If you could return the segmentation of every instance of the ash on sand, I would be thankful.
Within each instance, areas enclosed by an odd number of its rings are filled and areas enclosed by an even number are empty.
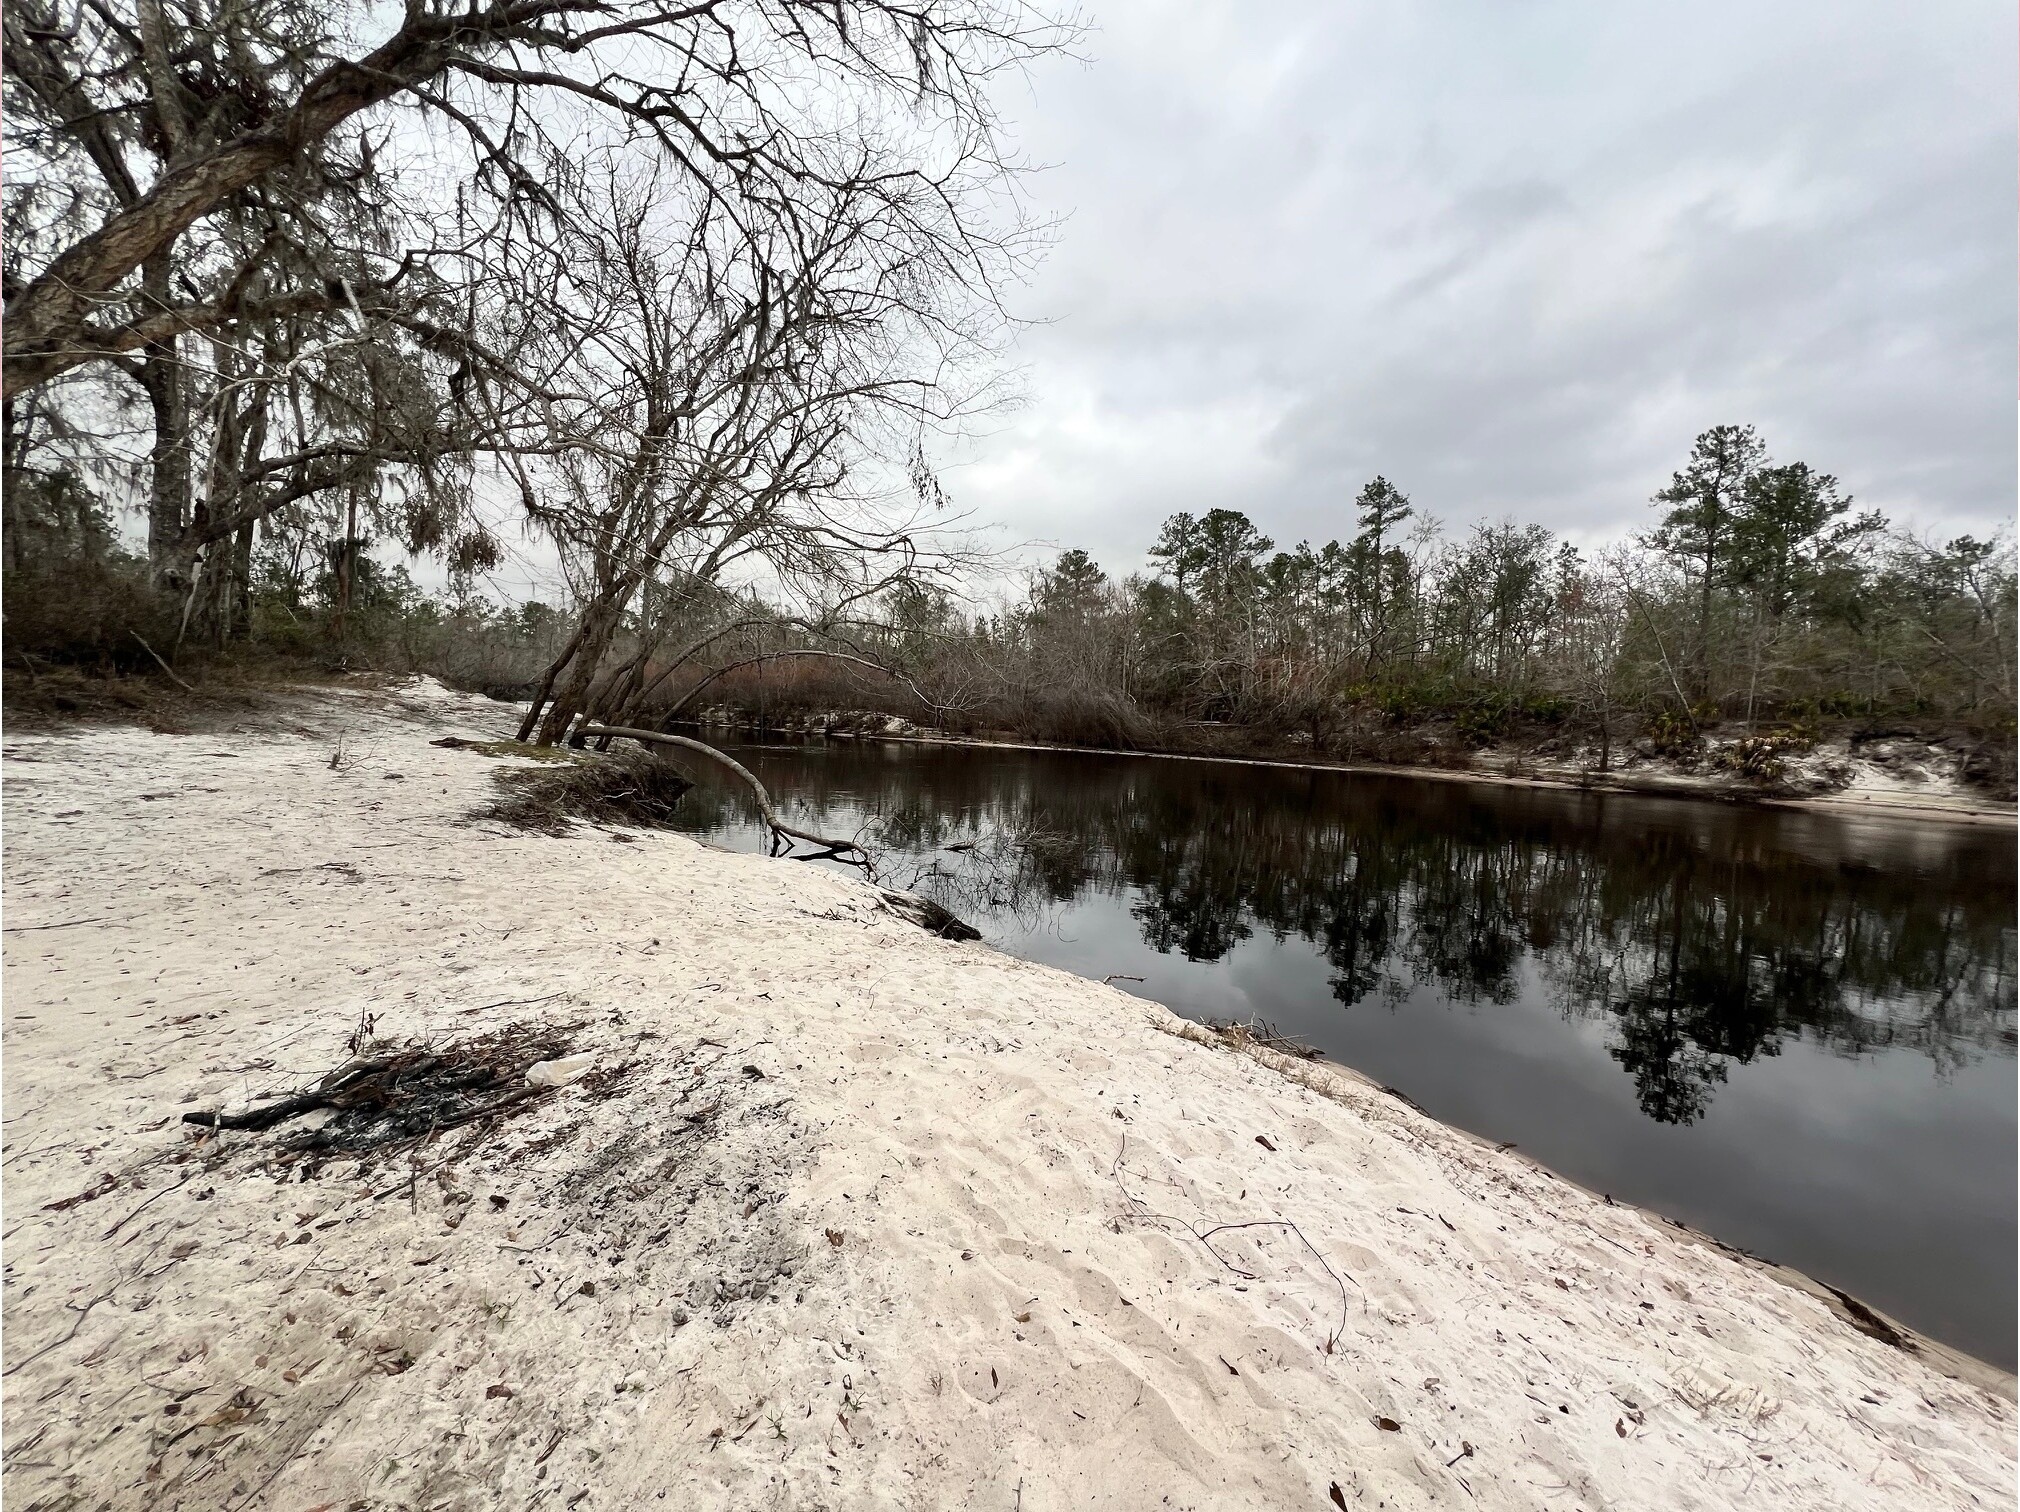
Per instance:
[[[744,1304],[798,1292],[796,1280],[809,1262],[809,1238],[783,1209],[789,1182],[810,1164],[810,1131],[770,1077],[747,1055],[703,1042],[685,1063],[690,1074],[664,1115],[631,1124],[558,1180],[552,1191],[579,1220],[576,1228],[591,1251],[611,1266],[631,1265],[632,1279],[681,1300],[670,1322],[684,1325],[691,1310],[727,1327]]]
[[[341,1161],[346,1175],[367,1177],[385,1165],[400,1176],[374,1197],[440,1192],[446,1215],[459,1219],[471,1166],[538,1181],[532,1208],[520,1200],[514,1217],[552,1224],[541,1249],[565,1236],[609,1267],[631,1266],[631,1279],[679,1300],[675,1327],[702,1313],[727,1326],[741,1303],[771,1298],[802,1269],[810,1246],[780,1209],[791,1177],[806,1166],[809,1133],[775,1079],[763,1069],[761,1046],[738,1048],[705,1039],[682,1051],[660,1051],[654,1030],[612,1039],[608,1025],[585,1021],[521,1023],[447,1043],[354,1041],[357,1054],[307,1088],[259,1100],[244,1110],[187,1112],[187,1124],[268,1137],[211,1152],[215,1169],[237,1152],[284,1182],[314,1180]],[[536,1064],[587,1051],[597,1055],[593,1069],[564,1089],[532,1085],[525,1074]],[[541,1111],[521,1133],[506,1133],[507,1122]]]
[[[393,1433],[402,1447],[370,1469],[390,1505],[477,1508],[505,1481],[529,1492],[548,1475],[579,1476],[607,1431],[612,1401],[658,1370],[689,1326],[730,1327],[752,1306],[790,1306],[832,1272],[827,1243],[785,1199],[812,1162],[815,1135],[792,1099],[776,1047],[751,1036],[676,1042],[613,1013],[512,1023],[458,1038],[391,1044],[355,1036],[350,1058],[313,1084],[245,1108],[188,1119],[185,1140],[48,1207],[61,1210],[149,1187],[102,1236],[112,1246],[132,1240],[149,1283],[165,1288],[132,1308],[121,1346],[151,1361],[165,1404],[93,1472],[146,1490],[148,1507],[247,1506],[369,1381],[410,1372],[429,1401],[469,1389],[457,1373],[481,1361],[483,1431]],[[559,1088],[529,1084],[527,1069],[565,1054],[595,1056],[589,1073]],[[260,1287],[279,1304],[233,1323],[216,1322],[216,1298]],[[542,1375],[560,1336],[605,1341],[558,1378]],[[230,1399],[208,1397],[220,1371],[238,1385]],[[165,1263],[157,1252],[184,1233]]]
[[[519,1025],[447,1044],[363,1042],[355,1056],[305,1090],[272,1095],[241,1111],[193,1111],[184,1115],[185,1124],[242,1131],[284,1130],[273,1142],[272,1157],[280,1166],[308,1156],[311,1175],[326,1158],[396,1152],[465,1125],[505,1118],[526,1111],[550,1089],[528,1085],[525,1074],[532,1066],[567,1053],[579,1024]],[[600,1080],[607,1083],[613,1073],[605,1070]]]

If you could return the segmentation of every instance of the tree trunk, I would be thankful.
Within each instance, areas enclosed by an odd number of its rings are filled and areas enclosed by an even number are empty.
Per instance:
[[[628,584],[621,590],[609,589],[585,610],[581,644],[540,724],[536,744],[550,746],[562,737],[585,706],[599,668],[617,632],[631,595]]]
[[[1712,607],[1716,557],[1716,547],[1708,545],[1705,551],[1698,620],[1696,690],[1700,700],[1710,700],[1710,663]]]
[[[252,559],[255,542],[256,523],[248,520],[240,529],[234,546],[232,562],[232,590],[225,636],[251,637],[251,587]]]
[[[645,681],[645,671],[655,647],[653,637],[643,636],[637,649],[625,663],[619,667],[585,714],[585,721],[613,725],[636,717],[634,702],[640,697]],[[595,748],[601,751],[609,750],[610,737],[599,737]]]
[[[0,499],[0,514],[4,514],[4,528],[0,528],[0,552],[9,570],[18,570],[25,565],[27,546],[20,474],[20,455],[24,438],[16,401],[8,400],[0,408],[0,460]]]
[[[186,592],[193,579],[196,550],[189,537],[192,492],[191,461],[186,380],[180,363],[177,337],[171,336],[144,348],[140,377],[149,399],[155,429],[150,457],[150,491],[148,521],[149,574],[156,585],[171,592]],[[149,260],[142,273],[149,298],[166,304],[170,296],[170,270],[166,253]]]
[[[588,628],[587,619],[579,619],[567,642],[548,665],[536,687],[516,737],[522,743],[531,740],[557,681],[578,653],[584,642]]]

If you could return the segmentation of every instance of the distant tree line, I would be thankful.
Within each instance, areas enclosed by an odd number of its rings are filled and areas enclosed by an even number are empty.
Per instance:
[[[1483,523],[1455,537],[1421,514],[1396,484],[1377,476],[1353,500],[1351,536],[1282,549],[1235,509],[1169,517],[1149,551],[1153,572],[1114,578],[1078,549],[1033,574],[1022,597],[992,613],[966,616],[945,598],[888,603],[883,644],[954,707],[1036,733],[1125,745],[1212,725],[1276,732],[1328,752],[1366,748],[1384,727],[1442,720],[1457,746],[1488,744],[1517,726],[1557,728],[1593,747],[1601,765],[1623,737],[1685,746],[1710,726],[1911,718],[1959,721],[1987,732],[2010,731],[2014,712],[2015,572],[2012,540],[1960,537],[1933,545],[1854,505],[1836,479],[1803,463],[1774,464],[1753,427],[1717,426],[1699,436],[1686,463],[1655,496],[1650,529],[1602,552],[1584,553],[1537,524]]]
[[[710,0],[669,10],[637,0],[416,0],[381,24],[291,0],[252,9],[215,0],[114,0],[77,9],[19,0],[5,12],[4,401],[0,439],[9,674],[50,658],[132,670],[252,646],[355,665],[433,665],[527,697],[526,738],[575,741],[590,723],[674,723],[715,702],[870,703],[943,725],[1145,746],[1231,729],[1338,754],[1380,755],[1396,729],[1441,727],[1455,750],[1534,724],[1594,745],[1603,766],[1622,737],[1687,747],[1710,722],[1930,717],[2010,734],[2014,707],[2014,571],[2010,540],[1923,542],[1854,507],[1836,480],[1801,463],[1775,464],[1749,426],[1707,430],[1667,486],[1646,535],[1594,555],[1512,521],[1451,537],[1380,476],[1344,505],[1341,538],[1282,550],[1239,510],[1173,515],[1150,545],[1151,572],[1116,578],[1073,550],[983,611],[955,596],[975,565],[950,533],[927,442],[995,404],[1004,288],[1030,266],[1049,230],[1019,205],[991,85],[1071,41],[1073,29],[1007,0],[916,7],[885,0]],[[553,615],[488,607],[478,593],[517,530],[541,537],[567,582]],[[390,546],[435,562],[451,586],[437,603],[386,565]]]

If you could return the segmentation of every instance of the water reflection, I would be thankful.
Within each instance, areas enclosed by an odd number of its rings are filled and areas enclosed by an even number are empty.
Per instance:
[[[853,830],[884,857],[885,873],[997,932],[1035,930],[1050,909],[1094,891],[1125,899],[1148,947],[1198,963],[1218,962],[1257,932],[1306,941],[1328,965],[1331,996],[1347,1008],[1428,987],[1458,1004],[1510,1004],[1524,991],[1532,962],[1559,1011],[1611,1023],[1610,1049],[1649,1118],[1688,1125],[1703,1114],[1733,1066],[1774,1054],[1800,1036],[1845,1054],[1909,1047],[1943,1065],[2014,1046],[2014,873],[2009,846],[1920,844],[1915,834],[1873,825],[1856,849],[1825,833],[1843,822],[1806,815],[1602,796],[1184,764],[1073,757],[1069,780],[1042,780],[1049,758],[833,747],[785,760],[761,747],[757,760],[822,831]],[[692,822],[711,831],[737,820],[733,797],[697,791]]]
[[[1011,952],[1084,973],[1141,976],[1140,992],[1194,1017],[1259,1015],[1408,1094],[1441,1118],[1521,1147],[1587,1185],[1637,1201],[1826,1279],[2010,1369],[2015,1332],[2015,859],[2012,834],[1645,798],[1128,758],[837,742],[735,749],[813,829],[859,836],[882,855],[886,880],[930,894]],[[734,845],[757,844],[741,798],[707,785],[683,799],[683,824]]]

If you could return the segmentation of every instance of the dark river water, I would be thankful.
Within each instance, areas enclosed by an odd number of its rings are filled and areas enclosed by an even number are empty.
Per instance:
[[[1403,1092],[1438,1118],[1520,1148],[1574,1179],[1810,1273],[1988,1361],[2013,1368],[2016,1321],[2015,841],[2012,832],[1655,799],[1142,758],[841,741],[757,744],[723,740],[794,813],[824,834],[863,835],[887,882],[935,896],[1007,952],[1117,983],[1195,1019],[1260,1019]],[[681,801],[687,827],[735,849],[760,846],[753,810],[710,779]]]

